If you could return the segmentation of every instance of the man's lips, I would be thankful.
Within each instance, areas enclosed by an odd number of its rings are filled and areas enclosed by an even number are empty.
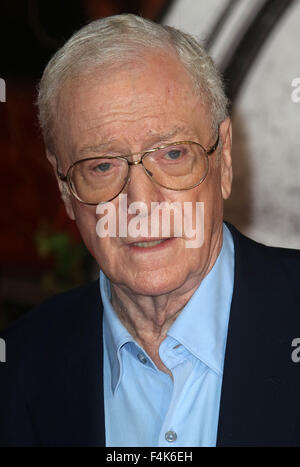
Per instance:
[[[156,246],[160,244],[166,240],[167,239],[161,239],[161,240],[141,242],[135,242],[130,245],[133,246],[134,246],[142,248],[151,248]]]
[[[170,238],[152,238],[146,237],[148,238],[138,238],[131,242],[126,244],[128,247],[136,249],[152,249],[169,244],[172,240],[176,240],[175,239],[174,237]]]

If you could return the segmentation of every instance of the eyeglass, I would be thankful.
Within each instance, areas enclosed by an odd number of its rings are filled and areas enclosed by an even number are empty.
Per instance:
[[[91,157],[78,160],[68,168],[66,175],[57,170],[58,177],[61,181],[66,182],[72,195],[83,204],[92,205],[109,202],[115,198],[123,191],[130,179],[129,167],[141,164],[146,174],[153,182],[166,189],[177,191],[189,190],[201,184],[207,176],[209,165],[208,156],[215,152],[219,143],[219,130],[217,140],[210,148],[206,149],[198,142],[190,141],[182,141],[170,143],[156,148],[128,155]],[[139,161],[128,161],[128,157],[141,156]]]

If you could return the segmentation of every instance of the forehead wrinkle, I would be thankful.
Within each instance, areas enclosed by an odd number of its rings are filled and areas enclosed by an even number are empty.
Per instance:
[[[185,127],[176,126],[176,127],[170,130],[165,132],[157,132],[151,129],[148,131],[148,135],[146,138],[147,143],[145,143],[145,149],[150,149],[149,145],[151,146],[157,144],[168,142],[178,134],[182,134],[186,131]],[[90,145],[91,144],[85,145],[78,150],[77,153],[80,157],[85,155],[88,153],[99,153],[100,151],[104,151],[110,149],[114,145],[118,144],[116,138],[113,138],[105,142],[102,141],[98,143]]]
[[[170,140],[174,138],[179,134],[183,134],[185,133],[187,129],[185,127],[181,126],[176,126],[176,127],[166,132],[154,132],[151,134],[151,138],[153,142],[159,144],[157,143],[171,142]]]
[[[87,153],[104,151],[105,150],[109,149],[115,140],[116,139],[112,139],[112,140],[105,142],[97,143],[94,145],[85,145],[81,148],[77,152],[79,156],[83,156]]]

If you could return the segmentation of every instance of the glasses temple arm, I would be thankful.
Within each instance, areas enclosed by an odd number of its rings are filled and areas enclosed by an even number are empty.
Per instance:
[[[67,182],[67,176],[65,176],[61,171],[60,173],[59,169],[57,169],[57,175],[60,180],[64,182]]]
[[[213,146],[206,151],[207,155],[210,155],[215,152],[219,144],[220,138],[219,132],[218,131],[218,136],[216,141]]]

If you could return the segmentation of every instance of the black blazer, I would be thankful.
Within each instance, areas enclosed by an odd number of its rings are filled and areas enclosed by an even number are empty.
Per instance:
[[[291,345],[293,339],[300,336],[300,251],[266,247],[243,236],[229,224],[235,244],[235,278],[226,349],[217,440],[217,446],[265,446],[300,445],[300,363],[293,362],[291,355],[294,349]],[[0,364],[0,446],[105,446],[105,436],[102,361],[102,308],[98,280],[87,285],[50,299],[0,333],[0,337],[6,339],[7,361]]]

